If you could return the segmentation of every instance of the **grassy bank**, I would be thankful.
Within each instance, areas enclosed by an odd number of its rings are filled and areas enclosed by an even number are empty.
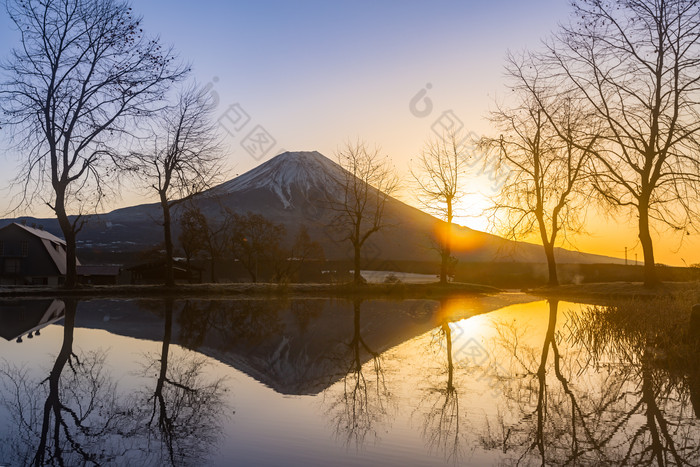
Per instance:
[[[296,296],[305,297],[412,298],[437,298],[467,294],[489,294],[500,293],[500,289],[488,286],[462,283],[438,284],[365,284],[361,285],[347,284],[288,284],[252,283],[232,283],[228,284],[179,284],[173,288],[157,285],[84,286],[69,290],[62,288],[32,287],[14,287],[0,288],[0,297],[10,298],[21,297],[151,297],[213,297],[242,296],[261,297]]]
[[[527,290],[529,294],[546,298],[554,298],[591,303],[592,304],[607,303],[611,300],[622,299],[664,299],[682,296],[694,296],[700,301],[700,282],[665,282],[652,289],[645,288],[642,282],[609,282],[607,283],[589,283],[577,285],[572,284],[553,287],[540,287]]]

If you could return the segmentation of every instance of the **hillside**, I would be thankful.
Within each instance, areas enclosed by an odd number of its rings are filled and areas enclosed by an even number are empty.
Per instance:
[[[193,201],[214,224],[220,219],[225,208],[239,213],[252,212],[261,214],[270,220],[284,225],[289,236],[293,236],[302,225],[306,226],[312,238],[322,243],[327,259],[343,260],[351,258],[351,247],[331,227],[334,212],[328,208],[328,199],[337,199],[341,191],[338,180],[342,179],[344,169],[318,152],[286,152],[235,178],[223,183],[196,197]],[[438,257],[431,248],[431,237],[441,223],[436,218],[394,198],[390,198],[385,209],[386,218],[391,227],[371,237],[363,252],[367,259],[384,262],[386,269],[391,269],[391,261],[435,261]],[[95,249],[117,251],[134,251],[152,248],[161,243],[160,209],[157,204],[143,204],[88,217],[88,223],[79,236],[79,250]],[[453,252],[460,262],[545,262],[541,246],[525,243],[516,243],[494,235],[459,226]],[[562,263],[621,263],[619,259],[567,250],[557,249],[557,260]],[[56,220],[24,218],[30,224],[43,225],[45,229],[55,234],[61,235]],[[0,222],[0,226],[16,220],[6,219]]]

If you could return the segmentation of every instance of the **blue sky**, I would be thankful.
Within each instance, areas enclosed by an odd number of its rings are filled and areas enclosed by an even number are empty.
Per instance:
[[[143,16],[144,30],[174,47],[182,60],[193,64],[193,78],[203,85],[209,84],[220,100],[219,112],[222,116],[230,104],[238,104],[250,117],[250,125],[262,125],[278,144],[258,161],[240,147],[241,136],[229,138],[228,166],[232,176],[250,169],[281,150],[318,150],[330,157],[346,140],[360,138],[382,147],[402,173],[430,135],[430,125],[440,111],[451,109],[464,121],[466,128],[481,134],[489,129],[484,118],[494,98],[503,91],[502,68],[506,50],[536,45],[541,38],[567,16],[567,4],[561,0],[515,1],[362,1],[348,2],[307,0],[291,1],[176,1],[152,0],[133,3],[135,12]],[[432,86],[429,96],[435,104],[434,114],[419,120],[407,110],[410,99],[429,82]],[[17,40],[5,15],[0,18],[0,41],[4,58]],[[3,187],[16,168],[17,155],[10,153],[0,160]],[[132,204],[137,200],[126,191],[122,199],[114,199],[110,207]]]

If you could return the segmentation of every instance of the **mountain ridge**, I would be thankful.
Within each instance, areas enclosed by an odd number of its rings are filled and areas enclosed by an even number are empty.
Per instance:
[[[293,237],[301,225],[306,226],[312,238],[322,243],[328,259],[344,260],[352,257],[350,243],[339,240],[332,226],[335,213],[328,209],[328,199],[339,195],[340,184],[345,174],[343,167],[316,151],[283,152],[249,171],[203,192],[191,200],[214,223],[225,209],[240,213],[255,212],[285,226],[288,236]],[[363,251],[365,259],[382,262],[389,268],[392,261],[437,261],[437,254],[431,250],[430,238],[443,222],[433,216],[390,196],[386,203],[386,221],[394,227],[373,234]],[[103,214],[88,216],[88,223],[79,236],[79,249],[96,248],[118,251],[132,251],[154,248],[162,242],[162,229],[159,223],[160,209],[158,203],[146,203],[114,210]],[[463,226],[456,226],[454,254],[461,262],[518,262],[545,263],[545,258],[541,245],[523,242],[516,242]],[[560,263],[622,263],[621,259],[557,248],[556,255]],[[31,222],[43,224],[49,232],[61,234],[55,219],[36,219]],[[1,226],[17,219],[5,219],[0,222]],[[178,227],[174,226],[176,239]]]

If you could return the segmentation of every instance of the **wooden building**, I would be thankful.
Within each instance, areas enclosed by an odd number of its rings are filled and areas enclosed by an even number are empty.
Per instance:
[[[66,245],[65,241],[39,228],[31,227],[17,223],[12,223],[0,229],[0,285],[43,285],[56,286],[64,283],[66,272]]]
[[[166,260],[162,259],[161,260],[144,263],[133,266],[127,269],[130,274],[130,280],[131,284],[153,284],[164,283],[167,269]],[[176,282],[187,283],[202,283],[202,268],[191,265],[187,265],[186,261],[178,259],[174,259],[173,264],[173,275]]]

